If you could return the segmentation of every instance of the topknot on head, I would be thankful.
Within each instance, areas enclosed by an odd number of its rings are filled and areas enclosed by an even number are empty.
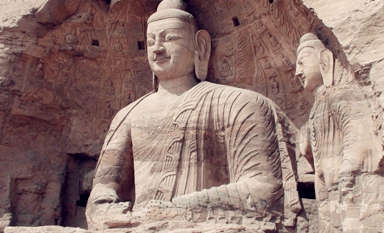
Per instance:
[[[307,33],[303,35],[300,39],[299,43],[301,44],[308,41],[319,40],[317,36],[315,34],[311,33]]]
[[[158,6],[157,11],[160,11],[166,9],[177,9],[185,11],[187,11],[187,4],[182,0],[162,0]]]
[[[188,6],[187,5],[183,0],[163,0],[159,5],[156,12],[152,14],[149,18],[147,22],[150,23],[152,22],[170,18],[177,18],[193,25],[196,25],[196,23],[193,15],[187,11]]]
[[[299,45],[297,49],[297,54],[299,54],[301,50],[305,48],[306,47],[311,47],[315,49],[319,49],[320,50],[325,49],[325,47],[321,40],[313,33],[306,33],[301,37],[299,41]]]

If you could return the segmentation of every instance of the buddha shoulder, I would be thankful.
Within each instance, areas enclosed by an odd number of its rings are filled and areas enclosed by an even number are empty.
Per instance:
[[[271,100],[263,95],[257,92],[241,88],[226,85],[216,84],[207,82],[203,82],[210,86],[216,88],[213,88],[216,94],[220,93],[220,97],[222,101],[226,102],[231,100],[232,99],[236,99],[238,102],[247,103],[251,105],[257,105],[267,107],[278,108],[276,104]]]
[[[111,126],[112,127],[115,125],[121,124],[121,122],[129,118],[132,114],[134,110],[135,109],[140,105],[142,104],[143,100],[147,98],[151,93],[149,93],[141,97],[118,111],[114,117],[112,121]]]

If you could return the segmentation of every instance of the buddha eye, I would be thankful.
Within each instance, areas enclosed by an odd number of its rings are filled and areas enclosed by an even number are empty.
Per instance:
[[[175,35],[173,35],[169,34],[171,35],[166,35],[165,40],[166,41],[173,41],[181,38],[182,37]]]

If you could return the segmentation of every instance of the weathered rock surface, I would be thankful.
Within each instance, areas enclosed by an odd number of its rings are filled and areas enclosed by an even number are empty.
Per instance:
[[[90,231],[79,228],[74,228],[55,226],[45,226],[41,227],[8,227],[5,229],[5,233],[20,233],[24,232],[37,233],[43,232],[52,233],[90,233]]]
[[[384,32],[383,18],[384,8],[384,4],[382,1],[374,0],[363,0],[355,1],[354,4],[347,4],[350,2],[346,0],[337,1],[325,0],[303,0],[304,4],[309,7],[314,9],[319,18],[323,20],[324,24],[329,27],[338,39],[342,46],[348,59],[352,65],[363,65],[376,62],[382,60],[384,56],[384,52],[382,46],[384,40],[382,36]]]
[[[166,221],[158,221],[147,225],[134,228],[119,228],[100,231],[93,231],[86,230],[79,228],[63,227],[55,226],[33,227],[7,227],[4,233],[22,233],[26,232],[31,233],[124,233],[132,233],[149,232],[172,233],[201,233],[205,232],[212,233],[226,232],[230,233],[241,232],[247,233],[262,232],[274,232],[272,231],[261,231],[255,228],[250,228],[235,224],[194,224],[174,221],[170,222]]]
[[[131,0],[113,1],[114,5],[111,9],[108,1],[96,0],[33,0],[3,0],[0,5],[0,229],[8,224],[33,226],[59,224],[85,227],[85,219],[81,220],[88,189],[86,183],[97,158],[110,121],[117,110],[151,90],[151,74],[147,65],[145,47],[145,24],[147,16],[156,9],[156,0],[136,1]],[[383,36],[384,30],[383,0],[357,0],[352,4],[347,0],[266,1],[214,1],[192,0],[191,4],[198,18],[214,37],[212,60],[210,67],[211,81],[255,90],[273,99],[300,126],[307,116],[311,102],[293,78],[296,57],[295,53],[299,37],[310,30],[314,30],[328,39],[329,45],[340,58],[354,65],[373,96],[377,96],[379,104],[384,102],[382,92],[384,88]],[[308,8],[312,8],[325,25],[318,21]],[[309,178],[300,175],[301,180],[307,182]],[[303,173],[311,174],[308,166]]]

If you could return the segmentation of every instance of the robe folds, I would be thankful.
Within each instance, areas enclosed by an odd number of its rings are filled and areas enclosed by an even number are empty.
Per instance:
[[[148,95],[132,103],[117,113],[107,134],[97,166],[93,186],[108,185],[116,189],[116,193],[108,194],[93,190],[88,205],[95,205],[95,200],[110,198],[120,201],[129,201],[133,203],[133,211],[143,206],[151,200],[171,201],[187,208],[199,207],[233,209],[258,213],[264,216],[269,215],[282,220],[288,226],[293,226],[297,215],[301,208],[297,191],[295,160],[292,147],[296,129],[293,125],[272,101],[255,92],[208,82],[201,82],[183,94],[182,101],[170,111],[167,117],[156,123],[159,127],[145,126],[136,123],[130,118],[130,114]],[[140,139],[134,138],[136,131],[145,136]]]
[[[308,123],[309,133],[315,169],[315,184],[316,194],[319,210],[319,232],[324,233],[349,232],[373,233],[382,232],[384,216],[384,179],[381,165],[383,157],[382,143],[375,132],[377,127],[374,121],[374,116],[371,102],[357,84],[349,84],[326,88],[322,87],[317,91],[314,104],[311,111]]]

